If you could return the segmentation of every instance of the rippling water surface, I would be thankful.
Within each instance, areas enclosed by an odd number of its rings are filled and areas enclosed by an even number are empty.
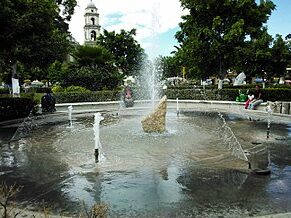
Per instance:
[[[22,192],[18,195],[17,200],[22,206],[36,209],[44,204],[56,213],[75,215],[80,213],[80,202],[84,202],[87,207],[102,202],[109,205],[109,215],[122,217],[135,216],[141,217],[170,216],[184,217],[195,216],[207,217],[220,216],[244,216],[261,215],[280,212],[291,212],[291,126],[280,124],[272,124],[271,139],[266,139],[266,121],[255,122],[238,118],[232,115],[224,115],[227,123],[244,150],[248,151],[250,160],[253,166],[261,166],[266,164],[268,149],[270,150],[272,175],[268,176],[259,176],[246,173],[247,163],[234,157],[229,150],[229,143],[221,130],[223,125],[217,113],[190,112],[183,114],[178,117],[173,113],[167,113],[167,132],[160,134],[147,134],[142,131],[140,123],[142,113],[134,111],[117,116],[103,114],[106,118],[101,126],[100,134],[104,158],[100,163],[96,164],[94,158],[94,152],[93,115],[75,118],[72,128],[68,128],[68,123],[42,125],[31,131],[27,137],[8,143],[16,129],[1,128],[1,154],[0,165],[2,173],[0,179],[10,184],[16,183],[24,186]]]

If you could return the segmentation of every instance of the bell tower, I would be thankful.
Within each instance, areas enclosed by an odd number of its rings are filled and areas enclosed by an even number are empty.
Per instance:
[[[91,0],[89,4],[87,6],[85,10],[84,19],[85,17],[84,35],[85,33],[85,45],[96,45],[96,40],[97,38],[100,34],[99,15],[97,11],[97,7],[95,5]]]

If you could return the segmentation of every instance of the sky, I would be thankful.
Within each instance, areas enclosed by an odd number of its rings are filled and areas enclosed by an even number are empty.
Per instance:
[[[145,50],[150,57],[154,57],[158,55],[169,56],[171,51],[175,50],[174,46],[178,44],[174,36],[179,29],[178,25],[181,21],[181,16],[188,12],[182,10],[179,0],[96,0],[92,0],[98,9],[99,16],[100,20],[101,30],[104,29],[111,31],[115,30],[117,33],[121,29],[130,30],[133,28],[137,28],[137,40]],[[276,4],[276,8],[273,12],[267,24],[269,32],[274,38],[277,33],[283,35],[284,37],[291,32],[291,0],[272,0]],[[69,25],[69,29],[76,40],[82,45],[84,41],[84,34],[83,27],[85,23],[84,18],[84,11],[90,0],[77,0],[79,5],[75,8],[75,12]]]

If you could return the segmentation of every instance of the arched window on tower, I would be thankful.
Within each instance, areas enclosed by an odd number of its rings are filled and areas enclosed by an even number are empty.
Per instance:
[[[95,25],[95,20],[96,19],[92,18],[91,17],[92,25]]]
[[[96,41],[96,33],[93,29],[93,31],[91,31],[91,41]]]

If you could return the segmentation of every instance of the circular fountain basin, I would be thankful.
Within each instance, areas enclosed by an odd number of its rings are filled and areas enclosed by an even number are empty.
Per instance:
[[[134,110],[130,109],[121,111],[118,116],[113,112],[107,112],[103,113],[105,120],[101,122],[100,135],[102,159],[99,163],[95,163],[94,150],[93,114],[81,114],[73,116],[73,127],[68,128],[68,121],[56,116],[43,119],[48,121],[31,130],[27,136],[18,138],[9,144],[5,140],[1,142],[1,168],[4,173],[0,178],[10,184],[16,183],[24,187],[16,199],[20,206],[37,210],[45,204],[54,213],[75,216],[81,213],[82,209],[80,202],[89,207],[96,203],[103,202],[109,206],[109,215],[115,217],[161,217],[175,216],[180,217],[199,216],[203,217],[224,216],[249,216],[291,211],[291,168],[290,127],[284,124],[273,124],[272,137],[267,141],[266,136],[266,121],[252,122],[232,114],[224,114],[226,122],[244,149],[248,151],[248,157],[254,167],[266,165],[267,147],[271,154],[271,176],[267,177],[257,176],[247,171],[248,163],[232,155],[230,148],[232,141],[225,137],[221,130],[223,126],[217,112],[203,112],[191,111],[181,114],[177,118],[175,110],[169,110],[167,116],[167,132],[160,134],[149,134],[142,131],[140,122],[145,112],[141,110]],[[284,141],[275,140],[276,137],[286,137]],[[256,145],[252,142],[261,142]],[[59,121],[56,125],[54,119]],[[6,127],[7,133],[10,128]]]

